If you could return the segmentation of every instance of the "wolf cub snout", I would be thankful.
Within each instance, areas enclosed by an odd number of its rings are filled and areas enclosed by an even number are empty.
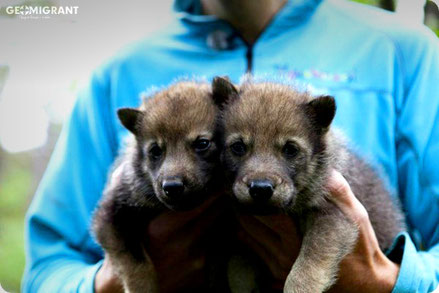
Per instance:
[[[352,250],[357,238],[357,226],[351,221],[328,199],[329,195],[325,187],[326,182],[331,169],[339,171],[346,179],[355,195],[367,210],[382,250],[388,248],[397,234],[405,229],[403,214],[386,189],[377,174],[369,165],[346,146],[342,137],[329,128],[336,112],[335,98],[328,96],[313,97],[306,93],[300,93],[287,85],[265,82],[258,82],[247,81],[237,87],[224,78],[218,77],[213,80],[213,94],[222,109],[220,125],[224,147],[221,156],[227,176],[230,180],[230,188],[240,208],[253,213],[286,213],[299,221],[299,227],[303,234],[302,246],[299,255],[286,280],[284,292],[323,292],[333,284],[336,278],[340,261]]]

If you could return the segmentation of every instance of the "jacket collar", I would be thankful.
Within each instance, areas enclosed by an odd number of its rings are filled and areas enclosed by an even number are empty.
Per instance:
[[[212,15],[203,15],[200,0],[174,0],[174,9],[177,13],[178,17],[183,24],[188,27],[190,31],[199,35],[206,35],[207,45],[215,50],[224,50],[233,49],[239,41],[236,40],[237,33],[228,23]],[[323,0],[289,0],[277,14],[261,35],[257,41],[258,43],[262,39],[268,39],[279,34],[289,28],[300,25],[310,18],[316,9]]]
[[[298,24],[305,20],[314,12],[316,8],[323,0],[288,0],[284,7],[281,10],[275,17],[275,21],[279,24],[285,25],[286,24],[290,26],[293,24]],[[215,16],[202,15],[202,9],[200,0],[174,0],[174,9],[178,14],[179,18],[194,23],[199,23],[214,22],[218,20]]]
[[[221,32],[226,39],[228,36],[237,35],[233,28],[227,23],[211,15],[202,15],[202,9],[200,0],[174,0],[174,10],[178,13],[178,18],[194,32],[210,35],[213,33]],[[311,17],[316,9],[323,0],[289,0],[273,19],[258,40],[272,37],[279,34],[287,28],[290,28],[301,24]],[[216,48],[212,46],[216,49],[223,50],[227,48]]]

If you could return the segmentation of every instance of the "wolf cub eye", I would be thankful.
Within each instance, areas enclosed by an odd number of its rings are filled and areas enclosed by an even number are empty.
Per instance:
[[[163,150],[156,144],[155,144],[150,148],[149,153],[150,157],[155,160],[159,159],[162,155],[163,154]]]
[[[241,156],[245,155],[246,151],[247,151],[246,146],[242,141],[240,141],[233,143],[230,147],[231,151],[237,156]]]
[[[207,139],[198,139],[194,141],[192,146],[196,152],[201,152],[205,151],[209,149],[211,145],[211,142]]]
[[[298,147],[294,144],[290,142],[287,142],[284,146],[282,150],[282,151],[286,157],[292,158],[294,157],[298,154],[299,150]]]

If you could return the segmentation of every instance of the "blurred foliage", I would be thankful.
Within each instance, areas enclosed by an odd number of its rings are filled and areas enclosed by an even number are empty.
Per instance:
[[[26,155],[11,155],[1,152],[0,155],[0,244],[0,282],[5,290],[12,292],[19,292],[20,286],[20,282],[24,266],[24,216],[33,187],[32,186],[32,165],[30,156]]]
[[[352,0],[352,1],[365,4],[376,6],[380,6],[379,3],[380,5],[380,1],[378,0]]]
[[[433,30],[439,38],[439,9],[437,5],[432,1],[428,1],[425,7],[425,24]]]
[[[26,211],[33,195],[47,165],[50,156],[61,129],[60,125],[51,124],[48,130],[48,142],[44,147],[27,152],[14,154],[10,154],[3,151],[0,147],[0,283],[4,289],[10,292],[20,292],[20,284],[25,265],[24,246],[24,219]]]
[[[425,23],[439,38],[439,12],[438,7],[432,0],[427,0],[425,7]],[[398,0],[351,0],[351,1],[378,7],[391,11],[394,11]]]

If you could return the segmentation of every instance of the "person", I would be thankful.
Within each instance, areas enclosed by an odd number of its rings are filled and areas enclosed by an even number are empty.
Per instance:
[[[26,268],[22,285],[23,292],[116,292],[122,289],[109,261],[91,236],[90,221],[107,179],[107,174],[126,134],[117,121],[116,108],[137,106],[139,93],[151,86],[167,85],[180,76],[205,76],[208,80],[217,75],[227,75],[236,83],[244,73],[280,76],[298,84],[309,83],[314,93],[327,93],[336,97],[338,109],[334,124],[345,132],[358,151],[372,162],[388,185],[399,196],[411,231],[399,234],[389,252],[381,252],[366,212],[340,174],[334,173],[328,183],[333,199],[345,214],[359,225],[360,235],[354,251],[343,260],[334,292],[431,292],[439,285],[439,156],[439,44],[437,38],[423,26],[407,26],[391,13],[356,3],[340,0],[176,0],[175,5],[180,17],[170,27],[132,45],[94,71],[89,84],[80,94],[69,119],[64,127],[48,167],[27,214],[26,223]],[[192,211],[181,213],[166,212],[154,219],[145,234],[148,239],[148,251],[156,267],[163,292],[181,291],[188,288],[194,292],[204,283],[205,253],[202,245],[210,226],[221,213],[223,206],[220,195]],[[263,216],[241,215],[239,221],[238,238],[256,253],[266,264],[274,278],[273,289],[280,289],[300,246],[300,238],[293,222],[281,215]],[[117,173],[111,179],[117,180]]]

